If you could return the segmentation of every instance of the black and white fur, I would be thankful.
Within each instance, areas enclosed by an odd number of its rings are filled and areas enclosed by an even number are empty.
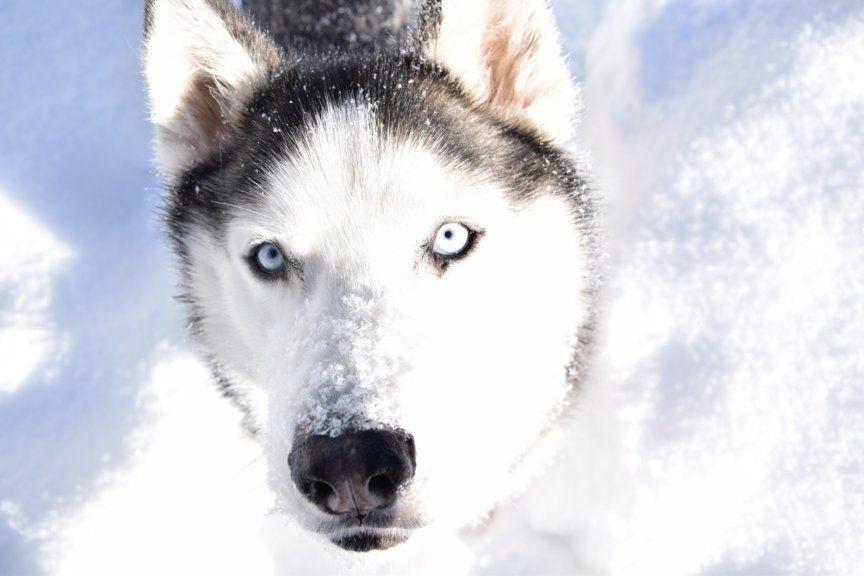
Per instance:
[[[583,172],[565,148],[577,108],[576,90],[562,56],[551,10],[544,0],[428,0],[423,3],[393,2],[376,11],[374,2],[254,1],[247,7],[269,33],[262,32],[226,0],[148,0],[146,7],[144,63],[159,166],[167,186],[165,211],[170,237],[178,256],[190,328],[221,386],[244,410],[267,455],[270,485],[282,511],[341,545],[357,534],[372,535],[375,548],[405,540],[413,529],[432,523],[455,530],[477,523],[536,472],[543,445],[550,442],[582,382],[591,349],[597,287],[594,210]],[[286,460],[299,439],[373,429],[406,430],[416,441],[416,475],[393,506],[366,524],[329,517],[303,498],[292,481]],[[440,261],[429,249],[439,225],[460,221],[477,233],[469,254],[457,261]],[[289,265],[275,282],[256,273],[252,253],[263,241],[279,244]]]

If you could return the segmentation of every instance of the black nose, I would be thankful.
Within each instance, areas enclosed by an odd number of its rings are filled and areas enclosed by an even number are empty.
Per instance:
[[[288,458],[292,478],[299,491],[309,500],[326,512],[339,515],[350,514],[360,519],[372,510],[388,508],[396,499],[398,489],[413,477],[416,464],[414,441],[412,437],[404,433],[379,430],[366,430],[341,435],[336,437],[317,435],[308,436],[295,446]]]

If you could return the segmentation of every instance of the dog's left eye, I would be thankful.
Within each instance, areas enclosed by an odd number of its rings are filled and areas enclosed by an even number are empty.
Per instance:
[[[257,271],[268,277],[274,277],[283,273],[286,267],[286,260],[279,246],[274,243],[266,242],[258,246],[252,251],[250,260]]]
[[[444,259],[454,259],[458,258],[466,253],[470,247],[474,232],[463,224],[456,222],[449,222],[442,225],[438,230],[431,250],[438,256]]]

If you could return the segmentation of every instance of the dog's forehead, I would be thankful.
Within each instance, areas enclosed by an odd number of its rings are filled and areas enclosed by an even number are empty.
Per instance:
[[[264,193],[260,207],[271,216],[270,226],[290,244],[291,250],[302,256],[323,249],[344,253],[352,251],[365,252],[378,248],[376,241],[390,243],[403,235],[412,249],[445,220],[469,218],[480,211],[490,214],[506,209],[510,204],[500,186],[481,172],[453,161],[428,141],[408,135],[397,135],[381,130],[374,105],[358,102],[344,102],[328,106],[309,124],[301,139],[293,142],[289,151],[275,160],[262,186]]]
[[[310,255],[326,256],[321,250],[353,258],[368,253],[376,241],[385,249],[417,249],[445,219],[471,220],[471,216],[516,208],[546,194],[567,198],[577,221],[589,222],[591,213],[580,174],[570,157],[536,135],[482,112],[443,71],[409,60],[382,59],[370,66],[340,60],[322,69],[287,70],[258,92],[249,105],[233,142],[229,141],[217,160],[197,166],[181,177],[170,198],[168,220],[173,236],[183,238],[187,228],[204,225],[222,235],[245,228],[242,250],[263,240],[278,239],[300,258]]]

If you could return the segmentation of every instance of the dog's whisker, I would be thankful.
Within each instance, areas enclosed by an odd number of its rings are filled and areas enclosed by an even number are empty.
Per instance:
[[[269,488],[269,484],[265,483],[248,489],[244,492],[247,494],[257,491],[262,489]]]
[[[257,211],[248,207],[238,205],[222,201],[212,200],[210,201],[214,204],[225,206],[250,213],[263,218],[270,218],[269,216],[259,211]]]
[[[256,457],[241,467],[236,473],[234,477],[238,477],[249,468],[249,467],[263,459],[265,455],[263,453]]]

